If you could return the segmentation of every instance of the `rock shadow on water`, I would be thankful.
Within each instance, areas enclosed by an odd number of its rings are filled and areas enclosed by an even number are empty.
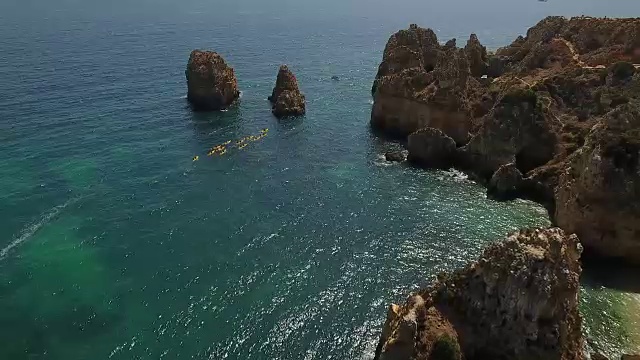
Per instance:
[[[584,316],[585,326],[587,333],[587,341],[590,347],[613,358],[617,358],[620,353],[628,352],[633,353],[640,351],[640,279],[637,275],[640,271],[640,266],[620,261],[595,257],[587,252],[582,256],[583,270],[581,284],[583,288],[581,310]]]
[[[207,135],[231,127],[235,127],[242,118],[242,110],[237,106],[233,106],[227,110],[214,112],[192,112],[190,119],[197,134],[203,134]]]
[[[591,255],[587,251],[582,256],[583,269],[582,285],[594,288],[603,287],[629,293],[640,294],[640,265],[632,264],[617,260],[604,259]]]
[[[303,120],[304,120],[306,116],[305,115],[301,115],[299,116],[291,116],[278,119],[278,124],[279,128],[280,128],[287,131],[289,130],[293,130],[299,126],[303,124]]]

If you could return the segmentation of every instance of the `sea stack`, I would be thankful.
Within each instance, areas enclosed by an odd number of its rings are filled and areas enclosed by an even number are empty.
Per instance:
[[[187,97],[194,109],[206,111],[217,110],[222,110],[228,108],[233,102],[237,100],[240,94],[236,77],[233,68],[229,67],[223,58],[217,53],[212,51],[194,50],[190,56],[186,71],[185,72],[187,81],[188,91]]]
[[[578,306],[581,247],[575,235],[568,236],[558,228],[518,231],[503,241],[490,246],[477,261],[449,275],[441,275],[433,285],[410,296],[404,306],[390,305],[375,356],[375,360],[498,359],[536,359],[581,360],[586,358],[583,349],[584,343]]]
[[[305,99],[304,95],[300,92],[297,80],[295,76],[286,65],[282,65],[279,69],[275,86],[269,99],[272,104],[272,111],[275,116],[279,118],[294,116],[299,116],[305,114],[306,110]]]
[[[539,201],[549,209],[553,222],[569,233],[576,233],[589,255],[620,258],[640,264],[640,214],[640,40],[640,18],[618,19],[583,17],[547,17],[528,30],[525,37],[519,36],[509,45],[490,54],[473,33],[462,49],[452,40],[442,46],[433,31],[413,25],[392,35],[388,42],[372,89],[374,100],[370,124],[386,135],[395,136],[408,140],[409,159],[425,167],[456,167],[474,174],[476,178],[488,184],[490,194],[498,198],[525,197]],[[447,139],[447,147],[440,146],[442,139]]]

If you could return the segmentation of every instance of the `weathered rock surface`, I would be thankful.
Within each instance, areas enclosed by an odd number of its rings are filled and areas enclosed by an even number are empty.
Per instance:
[[[408,139],[408,149],[409,151],[408,160],[417,164],[428,167],[437,168],[445,168],[449,167],[456,152],[456,144],[454,140],[438,129],[428,127],[417,131],[411,134]]]
[[[389,135],[411,138],[419,129],[434,128],[453,139],[456,146],[455,156],[444,150],[440,162],[430,157],[422,166],[444,167],[455,166],[473,173],[485,180],[496,194],[534,198],[547,206],[557,224],[568,231],[577,233],[587,249],[604,256],[618,256],[640,263],[639,230],[631,219],[640,218],[640,207],[631,205],[638,202],[640,177],[632,164],[638,157],[640,132],[634,130],[640,107],[640,19],[620,19],[548,17],[527,31],[527,37],[518,37],[512,44],[489,54],[475,35],[471,35],[464,48],[457,48],[454,40],[440,46],[434,32],[414,25],[393,35],[388,42],[373,88],[374,98],[371,125]],[[424,137],[415,137],[409,146],[410,158],[430,148],[419,141],[429,141]],[[527,186],[507,185],[512,180]],[[624,119],[613,125],[614,118]],[[603,140],[610,149],[605,151]]]
[[[634,355],[624,354],[621,356],[621,360],[640,360],[640,355]],[[609,358],[601,354],[597,353],[591,355],[591,360],[609,360]]]
[[[188,91],[187,98],[194,108],[198,110],[220,110],[225,109],[231,105],[239,96],[238,84],[234,72],[233,68],[229,67],[220,55],[211,51],[195,50],[191,53],[185,73],[187,81]]]
[[[526,38],[520,38],[510,45],[497,51],[498,55],[510,56],[513,67],[523,70],[542,67],[546,59],[546,55],[558,40],[564,42],[571,48],[570,55],[575,61],[589,66],[608,65],[621,61],[640,63],[640,57],[637,51],[640,47],[640,20],[636,18],[624,19],[595,18],[591,17],[576,17],[569,19],[558,16],[545,18],[532,28],[528,30]]]
[[[627,257],[631,254],[640,254],[640,157],[640,107],[624,104],[613,110],[592,128],[582,147],[571,155],[568,161],[563,167],[555,195],[556,205],[555,218],[558,225],[579,235],[585,247],[598,253],[613,257]]]
[[[374,359],[382,360],[471,359],[542,359],[576,360],[585,359],[578,303],[581,247],[575,235],[568,236],[559,228],[523,231],[512,234],[504,241],[490,246],[477,261],[450,275],[442,275],[434,285],[411,296],[403,306],[394,305],[390,307]]]
[[[305,98],[299,89],[297,80],[294,74],[290,71],[286,65],[282,65],[279,70],[275,86],[269,99],[273,106],[272,111],[275,116],[279,118],[291,116],[297,116],[305,114],[306,108]]]
[[[406,151],[400,150],[396,150],[398,151],[390,151],[385,153],[385,158],[387,161],[394,162],[402,162],[406,160],[407,156],[407,155]]]
[[[424,127],[430,127],[439,129],[459,143],[467,143],[472,126],[470,112],[466,102],[459,95],[478,84],[470,77],[471,73],[467,52],[473,56],[475,61],[482,58],[482,50],[471,39],[468,51],[456,48],[451,42],[444,46],[440,45],[434,32],[430,29],[423,29],[411,24],[410,29],[400,31],[392,36],[385,49],[383,61],[380,66],[373,88],[374,102],[371,119],[371,125],[393,136],[406,136]]]
[[[523,176],[519,169],[516,167],[515,163],[509,163],[500,167],[492,176],[488,186],[488,193],[494,197],[500,199],[509,199],[517,196],[522,186],[523,180]]]

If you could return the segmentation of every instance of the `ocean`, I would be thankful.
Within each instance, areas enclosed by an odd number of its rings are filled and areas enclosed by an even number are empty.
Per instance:
[[[368,126],[371,104],[370,88],[389,35],[413,23],[434,29],[442,42],[454,37],[463,45],[473,31],[490,50],[506,44],[546,15],[639,16],[640,3],[623,0],[537,1],[533,0],[441,1],[330,0],[319,2],[283,0],[187,1],[4,0],[0,4],[0,340],[0,359],[372,359],[388,303],[402,302],[409,292],[429,283],[437,273],[454,269],[477,257],[486,245],[521,227],[549,225],[545,209],[528,201],[498,202],[486,199],[485,189],[457,171],[426,171],[384,161],[382,154],[401,145],[376,137]],[[639,348],[640,308],[634,288],[586,277],[581,291],[585,330],[596,348],[610,355]],[[184,72],[191,49],[215,49],[235,68],[242,96],[238,104],[225,112],[194,113],[187,104]],[[278,122],[271,114],[268,100],[280,64],[290,65],[308,101],[306,117]],[[220,156],[206,156],[209,149],[218,144],[258,134],[267,127],[267,136]]]

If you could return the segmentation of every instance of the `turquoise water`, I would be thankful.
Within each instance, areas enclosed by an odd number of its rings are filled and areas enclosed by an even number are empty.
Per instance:
[[[543,209],[525,201],[499,203],[485,199],[484,189],[455,172],[425,171],[385,163],[379,154],[398,145],[376,138],[369,130],[370,86],[389,34],[414,22],[437,29],[442,41],[454,36],[464,40],[474,30],[488,47],[502,46],[547,14],[639,15],[640,5],[625,1],[540,2],[495,0],[471,5],[464,1],[326,1],[314,3],[287,1],[111,1],[6,1],[0,3],[0,244],[0,359],[371,359],[388,302],[401,301],[409,291],[428,283],[437,272],[455,268],[476,257],[486,244],[519,227],[549,224]],[[239,106],[222,113],[193,113],[186,104],[184,70],[189,52],[195,47],[218,50],[236,70],[243,95]],[[614,352],[634,346],[631,294],[588,283],[582,293],[588,331],[605,350]],[[308,99],[308,116],[280,123],[272,117],[266,100],[281,62],[291,65]],[[268,127],[267,137],[219,157],[206,157],[207,150],[219,143],[257,134]]]

